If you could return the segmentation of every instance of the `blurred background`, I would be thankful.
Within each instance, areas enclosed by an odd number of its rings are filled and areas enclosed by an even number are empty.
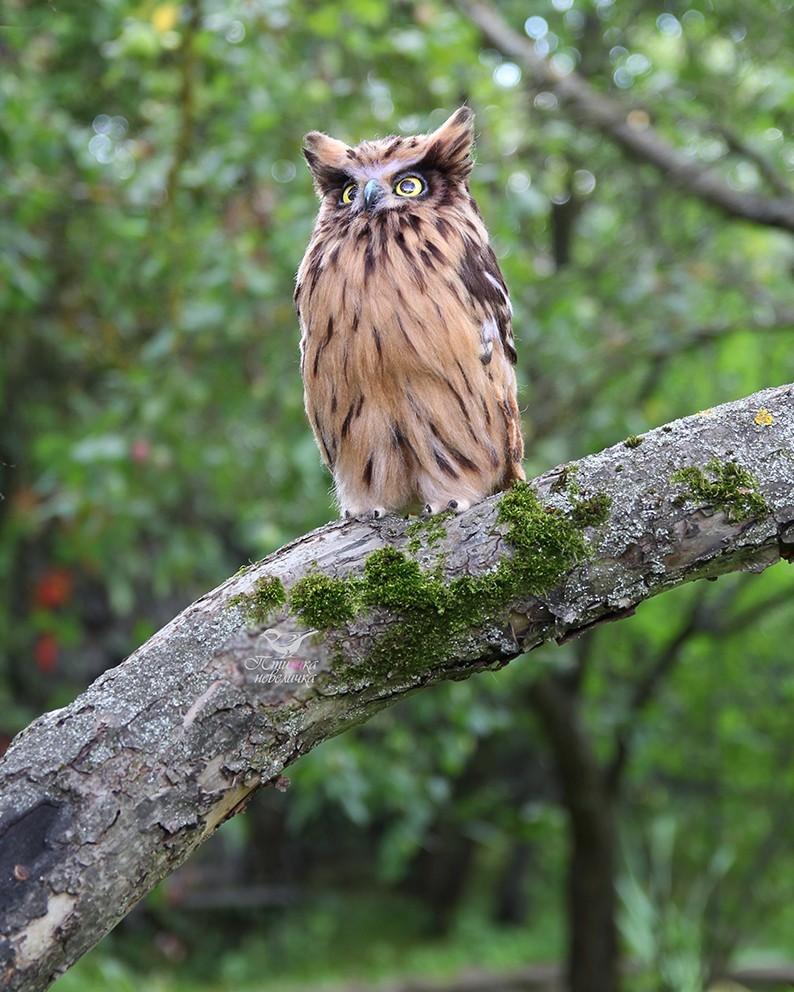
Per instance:
[[[672,177],[624,151],[482,33],[463,6],[446,0],[184,0],[3,0],[0,17],[0,555],[6,591],[0,602],[0,747],[41,711],[63,705],[201,593],[334,514],[326,476],[303,413],[292,286],[317,206],[300,150],[302,134],[318,127],[346,140],[430,130],[465,100],[477,111],[477,163],[472,184],[513,297],[529,476],[692,412],[793,379],[794,251],[790,232],[720,213]],[[291,769],[288,793],[264,792],[57,984],[58,989],[226,990],[402,988],[456,988],[474,968],[490,973],[482,988],[562,988],[555,974],[571,967],[575,992],[616,988],[611,977],[581,974],[599,947],[631,963],[624,989],[697,992],[728,973],[743,987],[782,988],[794,969],[792,575],[780,564],[759,576],[738,575],[685,587],[640,607],[636,616],[563,646],[549,645],[497,674],[428,689],[309,755]],[[794,6],[791,0],[503,0],[489,8],[558,75],[580,74],[598,99],[619,101],[637,129],[650,128],[693,163],[711,166],[735,196],[791,197],[794,171]]]

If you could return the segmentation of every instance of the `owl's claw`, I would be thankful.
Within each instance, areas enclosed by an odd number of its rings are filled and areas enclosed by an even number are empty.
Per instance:
[[[445,503],[426,503],[423,508],[423,513],[428,516],[437,514],[446,510],[451,510],[457,513],[461,513],[468,509],[471,505],[471,501],[460,499],[451,499]]]
[[[365,519],[371,516],[372,519],[381,519],[387,515],[387,510],[382,507],[373,507],[375,508],[356,511],[355,510],[345,509],[342,515],[345,520],[350,520],[356,518]]]

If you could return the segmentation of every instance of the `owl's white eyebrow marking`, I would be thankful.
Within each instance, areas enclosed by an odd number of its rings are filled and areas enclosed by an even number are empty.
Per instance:
[[[349,169],[349,174],[352,179],[362,182],[371,179],[378,181],[382,180],[385,176],[391,176],[394,172],[394,168],[392,164],[385,163],[378,165],[360,165]]]

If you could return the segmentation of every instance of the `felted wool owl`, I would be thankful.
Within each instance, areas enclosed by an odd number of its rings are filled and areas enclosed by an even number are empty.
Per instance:
[[[366,141],[354,147],[317,131],[306,134],[303,150],[322,205],[297,277],[295,297],[301,328],[301,365],[306,409],[323,459],[334,476],[337,500],[344,517],[421,508],[429,515],[449,508],[459,512],[525,475],[521,465],[523,446],[516,396],[515,352],[509,295],[467,180],[472,168],[473,112],[463,106],[431,134]]]

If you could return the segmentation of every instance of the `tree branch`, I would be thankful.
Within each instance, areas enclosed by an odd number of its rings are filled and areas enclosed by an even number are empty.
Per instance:
[[[712,130],[725,141],[729,149],[736,154],[745,158],[757,167],[758,171],[769,187],[782,197],[787,198],[791,196],[791,188],[765,156],[745,142],[729,128],[723,124],[715,124]]]
[[[551,589],[493,594],[501,568],[548,558],[519,543],[501,511],[508,497],[494,496],[459,516],[423,524],[397,517],[332,523],[299,539],[230,579],[190,606],[119,666],[105,673],[69,707],[43,715],[16,738],[0,763],[0,982],[5,990],[43,990],[246,802],[257,786],[286,784],[280,773],[303,753],[423,686],[499,666],[548,640],[571,638],[592,625],[619,618],[650,597],[690,580],[741,570],[760,571],[781,557],[794,559],[794,386],[780,386],[679,421],[542,475],[532,483],[544,506],[543,521],[574,520],[594,504],[610,512],[595,528],[578,518],[592,555],[558,574]],[[371,590],[373,553],[385,547],[401,568],[384,578],[378,605],[355,614],[339,607],[341,589]],[[306,629],[295,619],[296,587],[326,592],[311,621],[327,630],[289,650],[290,668],[282,655],[286,636]],[[472,612],[452,626],[441,607],[435,616],[443,635],[429,628],[434,603],[454,604],[458,590]],[[263,613],[278,580],[292,597],[292,612],[283,606],[271,621]],[[409,579],[419,576],[436,595],[399,607]],[[744,472],[723,468],[737,462]]]
[[[489,43],[524,69],[534,87],[543,87],[553,93],[573,117],[585,124],[596,128],[614,141],[632,156],[653,165],[680,187],[722,210],[726,215],[794,232],[794,195],[789,191],[775,200],[753,193],[744,193],[731,188],[716,171],[703,165],[671,145],[646,122],[646,114],[640,119],[623,102],[593,89],[584,78],[573,72],[563,76],[557,73],[546,59],[538,55],[529,39],[514,31],[494,7],[480,0],[456,0],[458,7],[478,26]]]

